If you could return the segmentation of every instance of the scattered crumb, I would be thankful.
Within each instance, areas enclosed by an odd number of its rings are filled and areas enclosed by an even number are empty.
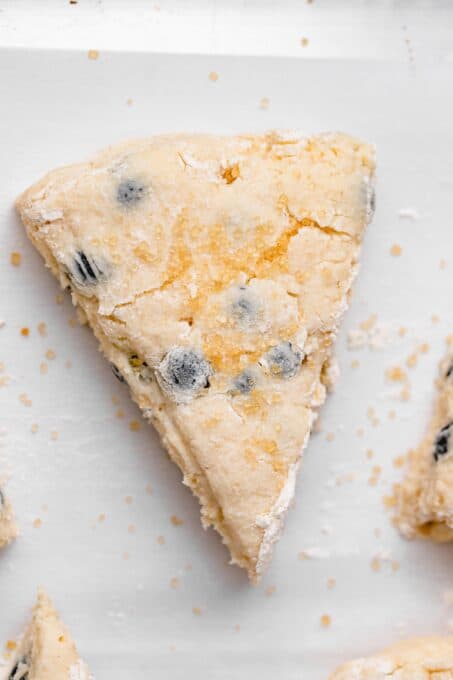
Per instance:
[[[402,252],[402,250],[401,246],[397,244],[393,244],[390,249],[390,253],[391,255],[396,257],[401,256]]]
[[[44,375],[45,374],[48,372],[48,365],[46,362],[42,362],[40,365],[40,373]]]
[[[440,321],[440,317],[436,314],[432,314],[431,319],[432,323],[435,324],[439,322]]]
[[[135,534],[136,530],[136,526],[134,524],[130,524],[129,526],[128,524],[128,533],[131,534]]]
[[[47,335],[47,327],[45,322],[40,322],[37,327],[39,335],[42,337],[46,337]]]
[[[15,650],[17,646],[17,644],[16,642],[12,640],[8,640],[6,644],[6,649],[10,650],[11,651]]]
[[[216,82],[217,81],[219,76],[218,76],[217,72],[213,71],[211,71],[208,76],[210,81],[212,82]]]
[[[68,325],[72,328],[74,328],[78,326],[78,322],[77,318],[72,317],[68,319]]]
[[[418,349],[419,349],[420,352],[424,354],[428,353],[430,349],[430,345],[429,344],[425,342],[420,345]]]
[[[26,393],[23,393],[19,395],[19,399],[23,405],[29,407],[32,405],[32,401],[28,396]]]
[[[358,437],[362,437],[364,434],[364,429],[362,427],[358,427],[360,428],[357,428],[356,433]]]
[[[392,560],[391,563],[391,568],[394,573],[400,569],[400,563],[396,560]]]
[[[400,327],[398,331],[399,338],[400,337],[404,337],[406,335],[407,331],[408,330],[404,327]]]
[[[130,556],[128,552],[127,551],[122,554],[122,556],[123,560],[127,561],[127,559],[128,561]]]
[[[406,363],[407,367],[412,368],[413,368],[416,366],[418,359],[416,354],[412,354],[406,359]]]
[[[396,413],[393,409],[388,412],[388,417],[390,420],[394,420],[396,416]]]
[[[170,586],[175,589],[179,588],[180,584],[180,579],[177,577],[172,577],[170,581]]]
[[[276,592],[276,587],[273,585],[271,585],[267,587],[265,591],[266,596],[270,597],[271,596]]]
[[[103,523],[104,522],[106,518],[106,514],[104,513],[100,513],[98,516],[98,521],[99,523]]]
[[[400,393],[400,399],[403,401],[409,401],[411,396],[411,392],[410,392],[409,388],[406,387],[402,389]]]
[[[180,518],[176,515],[172,515],[170,519],[171,522],[173,526],[178,527],[178,526],[182,526],[184,523],[183,519]]]
[[[116,417],[120,419],[124,417],[125,415],[124,411],[122,409],[118,409],[116,412]]]
[[[325,628],[330,626],[331,624],[331,617],[327,614],[323,614],[320,618],[320,620],[321,626]]]
[[[270,101],[269,98],[265,97],[264,97],[260,100],[260,104],[259,105],[261,109],[266,110],[269,108]]]
[[[332,577],[329,577],[327,581],[327,588],[330,590],[336,587],[336,579]]]
[[[64,367],[68,369],[72,367],[72,363],[71,360],[66,360],[64,365],[66,366]]]
[[[131,504],[133,501],[133,497],[129,495],[125,497],[124,500],[126,504]]]
[[[60,305],[63,304],[64,300],[64,297],[62,293],[57,293],[55,297],[55,302]]]
[[[33,527],[36,528],[40,528],[42,524],[42,520],[40,518],[36,518],[33,522]]]
[[[307,47],[309,43],[309,39],[305,37],[303,37],[302,39],[301,37],[300,43],[302,47]]]
[[[439,263],[439,266],[441,270],[445,269],[447,265],[447,264],[446,260],[442,258]]]
[[[192,610],[193,614],[197,616],[201,616],[202,614],[202,609],[198,607],[193,607]]]
[[[354,368],[352,369],[358,368],[360,364],[359,360],[355,359],[351,362],[351,368]]]
[[[373,329],[376,325],[377,320],[377,316],[376,314],[372,314],[369,318],[363,321],[359,324],[359,328],[364,331],[368,331]]]
[[[371,449],[367,449],[366,454],[367,459],[371,460],[374,456],[374,451]]]
[[[54,350],[50,349],[48,349],[45,355],[48,360],[53,360],[56,358],[56,354]]]
[[[132,431],[137,431],[141,429],[141,424],[140,422],[136,420],[132,420],[129,424],[129,429]]]
[[[407,379],[407,374],[400,366],[395,366],[387,369],[386,374],[387,379],[394,382],[405,382]]]
[[[24,337],[28,337],[30,333],[30,331],[28,327],[23,327],[22,329],[21,327],[20,334]]]
[[[117,395],[112,395],[111,400],[113,405],[117,405],[119,403],[119,399]]]
[[[161,535],[160,534],[157,538],[157,543],[160,545],[164,545],[165,543],[165,537]]]
[[[30,428],[32,433],[36,433],[38,431],[39,427],[39,425],[35,423],[33,423]]]
[[[21,253],[17,252],[11,252],[10,257],[10,264],[16,267],[19,267],[21,263],[21,259],[22,259]]]
[[[384,505],[387,509],[395,507],[396,503],[396,499],[395,496],[384,496],[382,500]]]
[[[332,442],[335,438],[335,434],[333,432],[329,432],[326,436],[326,440],[329,442]]]
[[[152,495],[152,488],[151,484],[148,483],[145,488],[145,490],[148,495]]]
[[[89,60],[97,60],[99,57],[99,51],[94,49],[90,49],[87,54]]]
[[[397,456],[399,457],[394,458],[393,463],[394,467],[399,468],[403,467],[405,463],[405,456],[403,455]]]
[[[131,107],[133,105],[134,101],[132,98],[128,98],[126,101],[127,106]]]
[[[240,624],[235,624],[234,629],[236,632],[240,632]]]
[[[380,537],[381,539],[381,533],[382,535],[381,529],[377,528],[375,528],[373,534],[374,532],[374,536],[379,539]]]
[[[51,436],[51,440],[55,441],[58,440],[59,434],[57,431],[51,431],[50,436]]]

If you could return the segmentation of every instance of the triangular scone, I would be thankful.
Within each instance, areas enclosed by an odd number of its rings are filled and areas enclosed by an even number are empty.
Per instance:
[[[0,489],[0,548],[2,548],[16,537],[17,533],[17,527],[14,520],[14,516],[11,504],[6,497],[1,488]]]
[[[402,533],[408,537],[421,536],[441,542],[453,541],[453,348],[450,348],[446,356],[440,365],[440,374],[437,382],[438,392],[434,413],[427,434],[418,448],[410,453],[408,474],[402,484],[396,486],[397,511],[394,519]]]
[[[398,643],[375,656],[357,659],[344,665],[331,675],[329,680],[453,680],[453,637],[432,637],[411,639]]]
[[[331,347],[356,271],[361,236],[373,210],[374,148],[345,135],[331,134],[309,138],[272,133],[261,136],[170,135],[128,143],[107,149],[91,162],[57,169],[24,193],[16,205],[29,235],[64,288],[70,289],[75,303],[82,308],[118,378],[127,382],[145,417],[155,424],[169,453],[182,470],[185,482],[201,500],[203,525],[212,525],[221,533],[234,562],[246,568],[251,579],[256,579],[264,569],[294,491],[295,474],[316,413],[325,396]]]
[[[6,667],[0,669],[0,680],[93,680],[86,665],[80,658],[75,645],[69,633],[60,620],[48,596],[44,591],[39,590],[37,602],[34,608],[31,622],[19,641]]]

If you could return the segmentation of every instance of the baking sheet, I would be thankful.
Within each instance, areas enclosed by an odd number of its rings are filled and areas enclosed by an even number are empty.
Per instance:
[[[417,443],[426,424],[432,396],[432,382],[447,334],[452,332],[453,234],[451,223],[453,121],[452,63],[424,64],[387,62],[103,53],[91,60],[85,52],[5,50],[0,52],[1,91],[0,274],[0,359],[11,382],[0,388],[0,463],[23,535],[0,556],[0,640],[18,634],[40,583],[48,589],[97,678],[163,677],[175,680],[193,676],[237,680],[253,677],[322,680],[339,661],[372,651],[403,636],[446,631],[453,614],[447,603],[451,591],[453,547],[403,541],[391,526],[382,501],[401,474],[392,460]],[[377,212],[365,239],[361,270],[338,343],[341,378],[322,411],[322,431],[312,437],[298,485],[297,498],[268,574],[259,587],[250,587],[241,570],[227,565],[227,554],[215,532],[201,530],[197,503],[180,483],[180,472],[165,456],[151,427],[130,430],[141,416],[100,355],[90,331],[77,325],[69,299],[60,302],[58,286],[26,239],[12,208],[15,196],[27,185],[58,164],[81,160],[110,142],[166,131],[253,132],[271,127],[300,129],[303,133],[340,129],[376,142],[378,153]],[[347,334],[375,314],[375,348],[347,349]],[[385,380],[386,369],[402,365],[410,380],[409,400],[399,398],[404,385]],[[424,342],[430,345],[412,370],[403,363]],[[9,261],[11,251],[22,253],[21,266],[13,267]],[[395,243],[403,248],[399,258],[389,253]],[[323,614],[331,617],[330,627],[320,625]],[[46,323],[47,337],[38,333],[40,322]],[[184,521],[175,527],[172,515]]]

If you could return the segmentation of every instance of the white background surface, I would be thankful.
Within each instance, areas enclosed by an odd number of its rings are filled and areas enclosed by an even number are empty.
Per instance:
[[[416,444],[426,424],[432,396],[432,382],[445,337],[452,330],[453,236],[451,225],[453,114],[451,48],[444,39],[453,25],[453,9],[446,3],[291,3],[279,13],[272,3],[194,3],[188,10],[175,3],[126,3],[88,2],[62,8],[63,3],[15,1],[0,3],[0,41],[3,45],[82,46],[78,52],[16,50],[0,52],[1,113],[0,276],[0,359],[12,381],[0,390],[0,461],[23,533],[20,539],[0,556],[0,640],[14,637],[23,623],[39,583],[48,589],[98,679],[132,677],[242,679],[323,680],[339,661],[368,652],[406,635],[447,631],[452,614],[444,595],[452,586],[452,547],[403,541],[390,525],[381,500],[401,474],[392,464],[393,458]],[[377,143],[379,168],[376,217],[365,239],[361,272],[337,347],[342,377],[322,413],[323,431],[312,438],[298,487],[298,498],[268,574],[259,588],[249,587],[241,570],[226,566],[227,554],[215,533],[201,531],[196,502],[180,483],[180,474],[164,455],[150,426],[131,433],[128,423],[141,417],[100,356],[89,330],[67,324],[75,314],[68,301],[56,305],[57,286],[28,242],[13,212],[13,199],[27,185],[53,166],[87,157],[101,146],[124,138],[171,130],[233,132],[293,126],[307,132],[341,128]],[[346,332],[374,313],[383,327],[408,331],[381,350],[347,351]],[[412,398],[406,403],[390,397],[401,388],[385,381],[385,369],[403,362],[422,341],[431,346],[409,373]],[[224,52],[290,54],[298,59],[204,56],[156,56],[139,52],[145,47],[149,51]],[[297,555],[306,548],[318,548],[321,558],[301,561]],[[384,467],[378,485],[367,484],[374,464]],[[401,208],[416,208],[420,220],[399,219]],[[21,268],[8,264],[12,250],[22,252]],[[87,60],[87,47],[101,49],[99,60]],[[402,257],[394,258],[388,252],[393,243],[402,245]],[[378,573],[369,564],[377,555],[386,557]],[[372,406],[381,423],[374,428],[366,414]],[[323,613],[333,617],[330,629],[319,626]],[[36,326],[45,320],[49,336],[40,338]],[[169,518],[174,514],[184,519],[184,526],[174,527]],[[28,408],[18,398],[25,392],[33,402]],[[44,358],[49,347],[56,351],[55,361]],[[331,576],[338,581],[334,591],[325,586]],[[31,328],[28,339],[20,336],[22,326]],[[397,560],[401,568],[393,573],[389,560]],[[261,98],[269,98],[269,109],[260,109]],[[48,374],[40,375],[40,363],[48,363]],[[179,589],[170,587],[171,577],[179,578]],[[376,451],[373,460],[365,458],[368,447]],[[211,70],[220,75],[216,83],[208,79]],[[298,43],[304,35],[310,42],[306,49]],[[134,42],[134,54],[120,52]],[[39,516],[42,528],[32,527]]]

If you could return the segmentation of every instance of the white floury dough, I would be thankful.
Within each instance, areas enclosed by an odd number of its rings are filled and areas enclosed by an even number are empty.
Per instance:
[[[295,475],[317,411],[335,374],[330,365],[332,347],[357,269],[361,238],[373,210],[374,148],[340,133],[307,138],[292,132],[227,137],[204,135],[171,135],[125,143],[108,149],[89,162],[56,170],[25,192],[16,204],[29,236],[65,289],[70,288],[73,302],[82,309],[117,377],[126,382],[146,417],[156,426],[169,453],[182,470],[184,481],[200,499],[203,525],[212,525],[221,533],[234,562],[245,568],[253,581],[259,577],[268,559],[294,492]]]

